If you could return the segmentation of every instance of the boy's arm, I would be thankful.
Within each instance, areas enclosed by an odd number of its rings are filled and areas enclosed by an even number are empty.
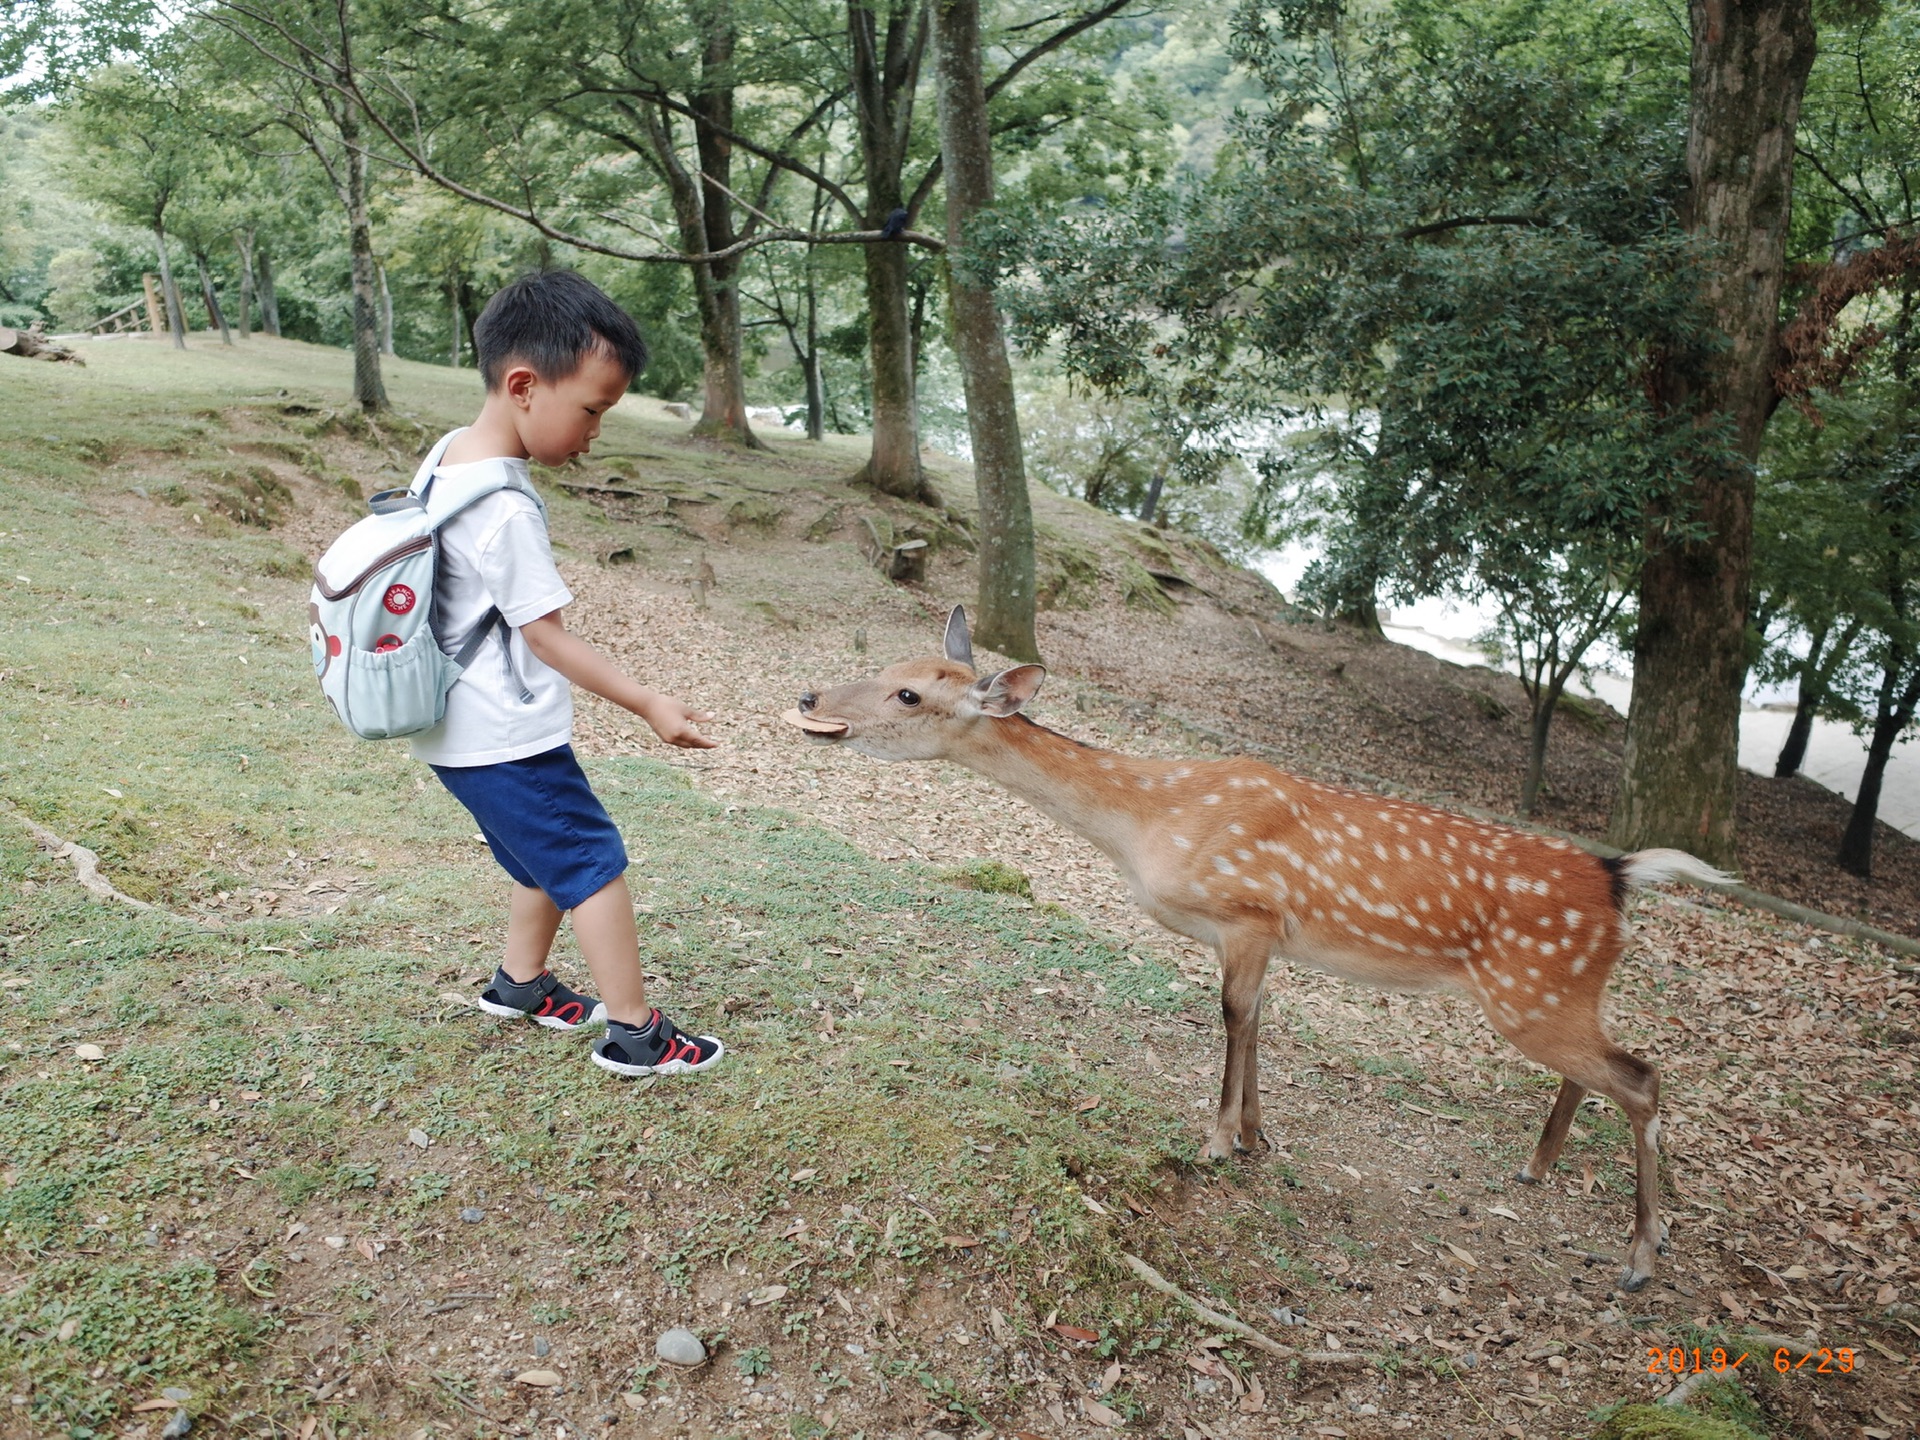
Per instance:
[[[520,627],[530,652],[576,685],[641,716],[665,743],[686,748],[714,748],[718,743],[699,734],[697,723],[712,719],[710,714],[693,712],[684,702],[642,686],[588,643],[566,631],[561,613],[558,609]]]

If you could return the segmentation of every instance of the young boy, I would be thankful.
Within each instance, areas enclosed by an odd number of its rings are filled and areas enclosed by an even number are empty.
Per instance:
[[[565,627],[561,611],[573,598],[554,566],[541,504],[524,492],[501,489],[442,526],[434,610],[442,648],[451,655],[496,606],[511,632],[484,647],[448,694],[443,722],[413,739],[412,747],[470,812],[513,885],[504,960],[478,1004],[489,1013],[567,1030],[604,1021],[608,1033],[593,1046],[593,1063],[623,1076],[703,1071],[720,1062],[724,1047],[713,1037],[684,1035],[646,1000],[622,838],[583,774],[571,747],[573,684],[638,714],[668,745],[712,748],[696,725],[712,717],[640,685]],[[452,436],[434,473],[492,465],[525,480],[529,458],[554,467],[587,452],[609,410],[646,363],[647,351],[630,317],[587,279],[565,271],[527,276],[496,293],[474,326],[474,338],[487,395],[477,421]],[[565,912],[602,1001],[569,990],[546,969],[550,948]]]

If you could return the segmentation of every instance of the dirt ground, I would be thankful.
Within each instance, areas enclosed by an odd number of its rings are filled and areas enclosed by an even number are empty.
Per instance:
[[[1548,1108],[1554,1082],[1512,1054],[1464,999],[1378,995],[1291,967],[1272,977],[1263,1051],[1274,1154],[1167,1172],[1153,1195],[1106,1195],[1084,1178],[1119,1247],[1310,1358],[1225,1364],[1209,1343],[1116,1364],[1075,1338],[1101,1317],[1057,1314],[1036,1340],[1005,1333],[1006,1282],[958,1251],[946,1267],[878,1273],[870,1290],[829,1296],[811,1315],[811,1344],[834,1363],[769,1379],[715,1364],[639,1400],[622,1391],[676,1302],[647,1275],[533,1334],[500,1322],[487,1260],[448,1237],[410,1270],[419,1299],[381,1340],[389,1355],[435,1378],[453,1359],[503,1376],[539,1364],[565,1381],[551,1393],[535,1386],[505,1415],[439,1379],[452,1419],[518,1435],[1087,1437],[1115,1428],[1178,1437],[1581,1436],[1598,1406],[1673,1389],[1668,1356],[1738,1339],[1749,1356],[1735,1374],[1777,1434],[1888,1440],[1920,1434],[1920,1148],[1920,988],[1914,970],[1854,944],[1680,890],[1635,901],[1636,939],[1613,985],[1615,1036],[1662,1067],[1671,1257],[1638,1295],[1612,1288],[1632,1206],[1626,1129],[1604,1104],[1583,1110],[1567,1160],[1545,1186],[1510,1182]],[[776,717],[798,694],[935,648],[947,605],[972,593],[964,554],[941,551],[925,584],[889,585],[863,561],[851,521],[806,535],[810,517],[874,502],[825,480],[773,525],[729,526],[713,507],[601,498],[614,531],[658,530],[636,563],[616,563],[601,534],[561,530],[572,626],[645,681],[711,709],[718,751],[668,755],[625,713],[583,696],[576,731],[583,752],[667,758],[712,797],[790,809],[837,830],[874,857],[940,864],[995,857],[1028,874],[1035,895],[1178,967],[1192,1001],[1177,1017],[1126,1020],[1062,991],[991,1018],[994,1027],[1064,1035],[1128,1068],[1143,1089],[1187,1117],[1197,1151],[1216,1097],[1221,1051],[1213,956],[1148,922],[1095,850],[972,776],[806,748]],[[1257,578],[1194,563],[1168,614],[1124,604],[1110,586],[1084,607],[1044,612],[1039,637],[1052,674],[1034,717],[1086,742],[1166,757],[1240,749],[1333,783],[1393,782],[1434,801],[1509,811],[1524,756],[1524,702],[1514,680],[1287,616]],[[1920,846],[1882,827],[1873,882],[1854,881],[1829,863],[1846,805],[1809,784],[1743,777],[1741,869],[1754,885],[1810,906],[1920,935]],[[1557,724],[1543,823],[1600,834],[1618,765],[1623,724],[1604,714]],[[886,1370],[903,1334],[988,1380],[1004,1402],[971,1421]],[[720,1272],[695,1279],[693,1308],[753,1339],[765,1279]],[[302,1232],[285,1294],[375,1256]],[[306,1335],[315,1394],[341,1379],[352,1338],[317,1322]],[[657,1208],[655,1250],[701,1203],[677,1182],[632,1181]],[[565,1222],[506,1185],[500,1202],[525,1209],[527,1251],[566,1246]],[[338,526],[324,507],[290,519],[287,543],[316,551]],[[1042,496],[1041,515],[1062,528],[1099,522]],[[700,604],[685,581],[704,558],[718,585]],[[1285,1251],[1243,1238],[1277,1229],[1292,1237]],[[830,1231],[833,1215],[794,1215]]]

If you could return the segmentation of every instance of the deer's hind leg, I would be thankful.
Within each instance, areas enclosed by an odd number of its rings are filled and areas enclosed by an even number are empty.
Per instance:
[[[1611,1098],[1630,1121],[1636,1149],[1636,1216],[1619,1287],[1629,1292],[1639,1290],[1653,1277],[1657,1255],[1665,1250],[1665,1228],[1659,1217],[1659,1077],[1656,1068],[1612,1043],[1601,1029],[1597,1013],[1588,1020],[1554,1027],[1507,1023],[1511,1017],[1490,1006],[1488,1013],[1496,1028],[1530,1058],[1562,1074],[1562,1085],[1535,1152],[1519,1178],[1538,1181],[1556,1158],[1581,1098],[1589,1090]]]
[[[1534,1184],[1543,1181],[1558,1159],[1569,1128],[1580,1103],[1587,1093],[1587,1088],[1564,1076],[1560,1088],[1533,1155],[1515,1177],[1523,1183]]]
[[[1220,1105],[1205,1157],[1222,1160],[1264,1138],[1261,1129],[1261,1108],[1258,1095],[1258,1037],[1265,980],[1275,938],[1266,932],[1249,928],[1224,932],[1218,946],[1222,977],[1222,1006],[1226,1045]]]

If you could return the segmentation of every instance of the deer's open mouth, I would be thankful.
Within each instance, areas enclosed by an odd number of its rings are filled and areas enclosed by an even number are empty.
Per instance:
[[[782,713],[781,718],[805,732],[812,738],[823,740],[839,739],[845,736],[849,729],[848,722],[825,718],[804,713],[796,706]]]

